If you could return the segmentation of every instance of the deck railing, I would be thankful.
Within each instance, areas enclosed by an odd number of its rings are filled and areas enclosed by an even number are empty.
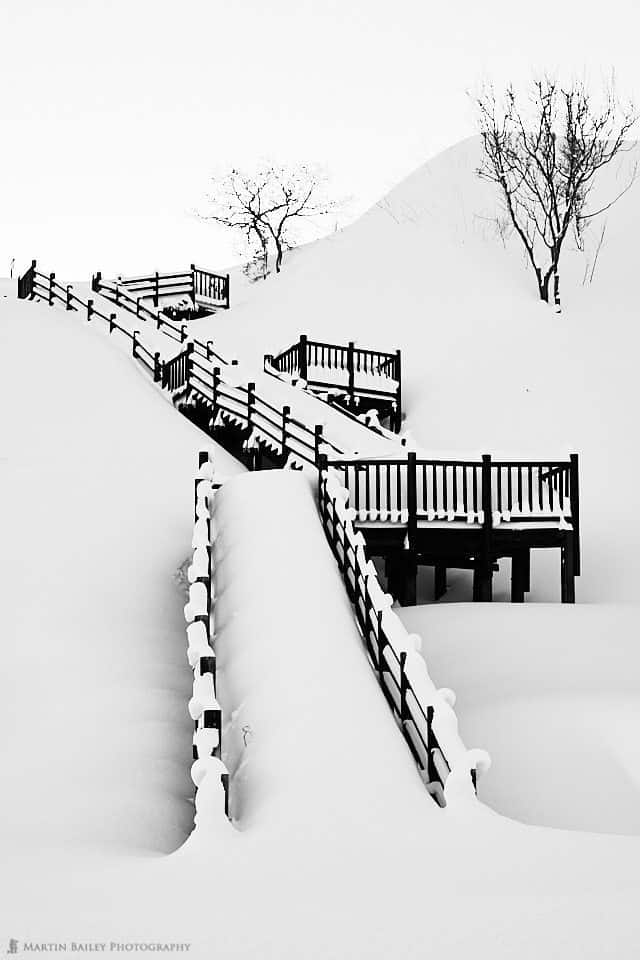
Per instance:
[[[361,522],[379,521],[406,524],[410,541],[414,538],[419,525],[435,521],[476,524],[488,531],[504,523],[532,524],[546,522],[571,525],[574,532],[575,572],[580,573],[578,456],[574,454],[567,461],[497,461],[486,455],[476,461],[421,459],[410,451],[404,459],[331,459],[327,464],[340,474],[349,493],[349,503]]]
[[[483,751],[468,752],[457,734],[457,721],[451,705],[435,687],[429,677],[424,659],[418,654],[403,624],[391,608],[392,598],[384,593],[379,583],[374,565],[367,560],[362,536],[356,533],[341,495],[339,480],[332,476],[325,460],[319,472],[319,504],[324,530],[339,567],[372,668],[431,794],[441,806],[445,806],[447,778],[455,764],[461,763],[470,775],[469,789],[475,789],[477,768],[489,763]]]
[[[191,297],[194,303],[198,300],[210,302],[214,306],[228,309],[230,301],[230,285],[229,274],[220,275],[191,264],[189,270],[170,273],[161,273],[157,271],[146,275],[125,278],[117,277],[117,285],[127,290],[133,297],[151,298],[155,307],[159,307],[161,299],[185,294]]]
[[[401,417],[401,354],[399,350],[393,353],[357,348],[354,342],[343,345],[310,340],[306,335],[301,335],[299,341],[278,355],[264,355],[265,370],[270,367],[278,373],[299,377],[306,382],[309,390],[316,391],[343,393],[352,409],[366,398],[372,401],[388,402],[392,409],[392,421],[396,432],[400,431]],[[359,375],[380,378],[381,383],[376,386],[375,381],[365,384],[356,382]],[[337,378],[331,379],[330,372],[337,372]],[[323,377],[318,371],[328,371]],[[389,384],[385,385],[383,380],[388,380]]]

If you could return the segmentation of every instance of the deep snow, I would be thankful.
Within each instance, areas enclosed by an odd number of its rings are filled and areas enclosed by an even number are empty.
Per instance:
[[[582,456],[583,573],[578,599],[612,603],[589,609],[430,606],[405,613],[423,636],[425,654],[436,683],[456,688],[464,741],[493,751],[494,763],[479,791],[496,809],[523,820],[573,828],[552,830],[519,824],[477,803],[464,815],[438,809],[428,797],[377,690],[355,635],[344,662],[363,667],[356,696],[371,718],[370,760],[357,783],[345,778],[349,708],[320,688],[336,713],[307,715],[315,753],[302,758],[318,783],[337,782],[279,821],[256,818],[242,833],[225,824],[203,845],[196,834],[177,853],[162,858],[188,831],[189,680],[179,596],[168,591],[172,569],[188,554],[192,503],[190,479],[201,439],[120,353],[60,311],[2,300],[5,409],[14,411],[15,427],[5,448],[11,540],[4,544],[5,579],[16,608],[3,663],[6,809],[2,903],[7,935],[33,939],[126,938],[191,940],[197,957],[423,957],[427,949],[443,957],[634,957],[637,951],[638,839],[577,831],[635,831],[636,750],[628,732],[635,720],[637,520],[629,490],[638,465],[625,414],[637,407],[635,291],[631,237],[636,206],[633,191],[613,214],[593,286],[570,293],[560,318],[536,302],[519,260],[486,235],[487,193],[472,176],[478,146],[469,140],[429,163],[352,228],[296,253],[281,277],[272,279],[235,311],[213,318],[217,344],[240,354],[247,367],[304,333],[326,340],[360,339],[363,345],[403,349],[407,422],[423,449],[552,456],[576,449]],[[320,684],[317,657],[280,657],[279,620],[250,644],[264,643],[259,701],[266,705],[268,685]],[[276,789],[295,771],[304,742],[269,766]],[[534,568],[534,598],[548,598],[553,583]],[[28,388],[16,357],[25,353],[31,375]],[[298,716],[282,713],[289,738]],[[219,453],[221,473],[234,469]],[[323,656],[336,654],[332,635]],[[77,711],[92,718],[78,728]],[[322,611],[335,624],[339,610]]]

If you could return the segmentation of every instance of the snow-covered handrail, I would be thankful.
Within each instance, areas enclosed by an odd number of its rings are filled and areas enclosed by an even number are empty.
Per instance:
[[[193,552],[192,562],[188,569],[189,599],[184,609],[187,626],[187,658],[193,673],[193,691],[188,706],[190,716],[194,722],[192,778],[196,788],[196,828],[200,817],[210,819],[216,812],[204,808],[200,793],[207,779],[206,804],[210,803],[209,778],[213,776],[220,784],[224,793],[224,813],[229,816],[229,775],[222,761],[222,711],[217,698],[216,657],[213,639],[215,633],[214,602],[212,586],[212,563],[214,536],[212,509],[214,496],[220,485],[216,480],[212,461],[209,452],[200,452],[198,470],[194,485],[194,526],[192,542]]]
[[[374,564],[366,558],[364,537],[353,529],[354,511],[347,508],[348,492],[341,484],[336,473],[326,468],[319,471],[319,504],[324,530],[340,569],[372,667],[420,770],[427,788],[441,807],[447,805],[454,794],[456,800],[474,798],[477,775],[489,768],[489,755],[483,750],[467,750],[458,733],[458,722],[454,710],[455,696],[451,690],[435,688],[420,652],[420,638],[408,633],[402,622],[392,608],[393,598],[382,590]]]

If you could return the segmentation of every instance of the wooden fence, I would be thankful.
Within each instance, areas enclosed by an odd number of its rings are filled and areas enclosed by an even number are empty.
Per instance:
[[[392,409],[391,419],[396,432],[400,431],[402,397],[401,354],[399,350],[393,353],[357,348],[354,342],[343,345],[310,340],[302,334],[299,341],[277,356],[264,355],[265,369],[271,368],[279,373],[301,377],[312,391],[330,391],[343,390],[351,409],[364,398],[374,403],[378,401],[389,404]],[[393,383],[394,387],[375,386],[371,383],[359,386],[355,380],[360,374],[387,379]],[[339,380],[323,379],[310,370],[338,371]]]

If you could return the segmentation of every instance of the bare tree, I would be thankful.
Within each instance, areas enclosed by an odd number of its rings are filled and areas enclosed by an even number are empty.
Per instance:
[[[291,166],[268,164],[255,171],[249,173],[234,169],[225,175],[213,180],[213,189],[208,198],[211,212],[202,216],[240,232],[250,250],[262,260],[264,277],[268,272],[269,255],[273,256],[276,273],[281,271],[285,251],[292,248],[302,238],[304,231],[301,227],[303,221],[314,221],[335,209],[339,202],[328,197],[326,175],[317,167],[305,164]]]
[[[587,209],[596,173],[619,155],[633,148],[625,141],[638,116],[632,104],[621,104],[616,95],[613,81],[606,85],[601,105],[595,105],[583,81],[573,81],[567,90],[562,88],[555,79],[546,76],[533,82],[526,105],[522,104],[512,86],[508,87],[501,102],[497,102],[492,86],[485,86],[476,98],[484,156],[478,175],[499,185],[510,220],[525,249],[528,260],[535,271],[540,299],[549,302],[551,279],[556,309],[560,309],[559,266],[562,247],[571,226],[579,240],[588,221],[613,205],[635,182],[637,169],[634,165],[629,182],[619,194],[597,210]]]

